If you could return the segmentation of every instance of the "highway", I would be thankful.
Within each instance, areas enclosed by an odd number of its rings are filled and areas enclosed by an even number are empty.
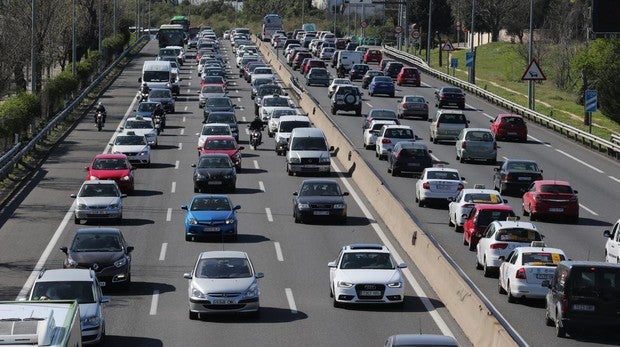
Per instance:
[[[316,224],[294,224],[292,216],[292,195],[304,178],[286,176],[283,158],[273,152],[273,140],[264,135],[265,143],[257,150],[249,149],[244,123],[240,126],[243,149],[243,169],[238,177],[237,189],[230,198],[241,206],[239,213],[239,240],[235,243],[223,243],[217,240],[202,242],[185,242],[183,232],[184,213],[179,206],[188,202],[193,193],[191,164],[196,160],[196,142],[203,111],[198,108],[198,81],[194,63],[181,67],[182,89],[176,105],[177,113],[168,115],[166,128],[152,154],[152,165],[136,169],[136,190],[124,200],[124,219],[120,227],[130,245],[134,245],[131,287],[129,291],[103,290],[111,299],[105,310],[107,336],[104,346],[277,346],[291,344],[302,346],[380,346],[389,335],[403,333],[453,334],[462,346],[472,346],[427,283],[372,210],[363,196],[358,196],[353,182],[335,173],[331,175],[348,192],[348,225]],[[84,168],[96,154],[104,151],[124,118],[132,114],[136,104],[137,81],[144,61],[155,59],[158,44],[152,40],[134,59],[100,98],[108,110],[108,119],[102,132],[97,131],[90,116],[86,116],[54,149],[43,165],[34,172],[28,185],[19,191],[2,211],[0,233],[0,300],[12,300],[26,295],[39,268],[61,268],[64,255],[58,248],[69,244],[74,231],[79,227],[97,227],[95,223],[78,226],[73,223],[71,193],[77,192],[86,175]],[[257,271],[266,273],[261,281],[261,313],[258,319],[243,317],[212,317],[199,321],[189,321],[187,306],[187,281],[182,276],[191,269],[200,251],[222,249],[247,251]],[[387,244],[395,253],[395,257],[408,263],[405,305],[403,309],[377,307],[333,308],[329,295],[327,262],[334,260],[343,245],[360,242]],[[233,65],[231,95],[241,107],[236,114],[240,121],[250,121],[254,114],[248,84],[236,77],[237,70]],[[425,223],[434,216],[422,213],[419,218]],[[413,180],[403,179],[401,184],[411,189]],[[352,125],[360,123],[360,119],[347,119]],[[356,136],[361,132],[357,129],[348,136]]]
[[[580,220],[578,225],[568,224],[558,221],[536,221],[535,223],[545,236],[546,245],[563,249],[569,257],[575,260],[593,260],[604,261],[604,243],[603,230],[608,229],[617,220],[620,203],[620,169],[617,161],[589,150],[549,130],[530,123],[528,127],[530,136],[527,143],[499,142],[498,159],[518,158],[535,160],[544,171],[544,178],[569,181],[578,192],[580,207]],[[506,296],[498,294],[496,278],[484,278],[481,271],[475,270],[475,253],[467,250],[462,241],[462,234],[454,231],[448,224],[447,207],[418,207],[414,201],[416,177],[393,177],[387,173],[387,162],[375,158],[374,150],[365,150],[362,145],[362,119],[351,112],[339,112],[335,117],[329,114],[330,101],[327,95],[327,88],[314,86],[306,87],[304,78],[296,71],[294,75],[320,105],[323,110],[336,123],[365,159],[381,176],[384,183],[412,213],[421,226],[428,231],[525,340],[531,346],[569,346],[618,344],[619,336],[580,336],[576,339],[559,339],[554,336],[554,328],[544,326],[544,301],[530,301],[513,304],[507,303]],[[429,122],[406,119],[401,123],[412,126],[417,137],[429,147],[438,161],[447,167],[457,168],[466,179],[469,189],[475,184],[484,184],[491,189],[494,166],[486,164],[462,164],[455,160],[454,144],[445,143],[433,144],[429,141]],[[363,115],[373,108],[387,108],[396,110],[398,100],[404,95],[418,94],[424,96],[429,102],[430,117],[433,117],[437,109],[434,104],[434,91],[444,83],[423,74],[421,87],[397,87],[395,99],[385,96],[370,96],[364,89]],[[467,94],[465,115],[471,121],[470,127],[488,127],[495,115],[508,112],[475,97]],[[521,196],[507,196],[508,202],[519,216],[522,210]],[[336,77],[336,71],[330,68],[331,75]],[[361,81],[356,81],[356,85],[361,85]],[[527,221],[529,217],[520,217]]]

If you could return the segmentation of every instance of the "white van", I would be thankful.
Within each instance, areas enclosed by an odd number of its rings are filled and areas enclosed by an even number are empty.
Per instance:
[[[178,94],[179,87],[177,83],[176,87],[173,85],[176,81],[176,77],[172,72],[172,68],[169,61],[145,61],[143,65],[141,78],[137,79],[139,83],[146,82],[150,89],[159,88],[167,88],[172,90],[173,94]]]
[[[275,150],[278,156],[286,153],[290,136],[292,131],[296,128],[308,128],[312,126],[310,119],[306,116],[280,116],[278,127],[275,133],[274,140],[275,138]]]
[[[321,129],[317,128],[295,128],[291,133],[288,146],[288,151],[286,155],[286,170],[289,175],[302,172],[313,173],[321,173],[327,175],[330,173],[331,158],[331,153],[335,148],[329,147],[325,136]]]
[[[348,51],[344,50],[339,53],[337,64],[337,68],[342,65],[347,71],[351,69],[352,65],[355,64],[363,63],[364,52],[356,51]]]

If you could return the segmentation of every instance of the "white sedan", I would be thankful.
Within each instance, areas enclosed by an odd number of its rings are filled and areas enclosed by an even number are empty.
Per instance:
[[[438,167],[425,168],[416,184],[415,191],[415,200],[421,208],[429,202],[433,200],[440,202],[447,202],[447,199],[455,197],[464,187],[464,182],[465,178],[460,175],[457,169]]]
[[[225,123],[208,123],[202,125],[201,133],[196,133],[197,136],[199,136],[197,145],[200,151],[205,141],[208,136],[233,136],[231,129],[229,124]]]
[[[566,260],[566,257],[562,249],[542,247],[518,247],[511,252],[503,261],[499,269],[498,290],[500,294],[507,294],[508,302],[513,303],[519,298],[540,299],[545,297],[548,291],[548,285],[553,280],[555,269],[560,261]]]
[[[376,139],[375,150],[376,157],[380,159],[385,159],[396,143],[403,141],[414,142],[416,138],[411,126],[405,125],[384,125],[381,129]]]
[[[404,304],[404,280],[400,269],[407,267],[404,263],[396,264],[387,247],[377,244],[352,244],[343,247],[338,257],[335,261],[328,263],[330,270],[330,294],[333,298],[333,307],[339,307],[344,304],[363,303],[392,304],[399,305]]]
[[[328,88],[328,97],[331,98],[338,86],[343,85],[353,85],[353,83],[350,79],[346,78],[336,78],[332,80],[332,82]]]
[[[463,215],[467,216],[475,204],[504,204],[508,202],[500,195],[498,191],[490,189],[484,189],[484,185],[476,185],[474,188],[464,189],[454,198],[450,199],[449,208],[449,226],[453,226],[456,232],[462,231],[463,225],[466,219]]]
[[[373,120],[369,126],[369,127],[365,128],[363,132],[363,141],[365,149],[371,149],[375,148],[376,140],[380,130],[385,125],[395,125],[396,123],[395,121],[385,120]]]

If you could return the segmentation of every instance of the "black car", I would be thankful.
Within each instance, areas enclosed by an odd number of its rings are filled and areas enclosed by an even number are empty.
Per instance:
[[[426,168],[433,167],[433,160],[430,154],[432,151],[427,148],[424,144],[404,141],[396,143],[393,148],[389,153],[387,160],[389,165],[387,171],[391,172],[392,176],[397,176],[403,172],[410,172],[419,175]]]
[[[456,106],[460,109],[465,109],[465,94],[460,88],[456,87],[443,87],[435,92],[436,100],[436,106],[439,108],[446,106],[452,105]]]
[[[216,111],[210,113],[203,123],[221,123],[228,124],[231,130],[233,136],[238,143],[239,132],[237,120],[234,112],[222,111]]]
[[[328,179],[308,179],[303,181],[298,191],[294,192],[293,205],[293,215],[295,223],[302,223],[314,218],[330,218],[337,219],[340,223],[345,224],[347,219],[347,208],[344,196],[349,196],[348,192],[342,192],[337,181]]]
[[[375,76],[385,76],[385,74],[383,71],[375,70],[368,70],[364,75],[362,78],[362,82],[361,86],[363,89],[367,89],[369,84]]]
[[[200,156],[197,163],[190,165],[195,168],[194,170],[193,177],[194,189],[194,193],[201,193],[213,188],[218,189],[225,188],[233,192],[236,188],[236,170],[233,163],[227,154],[219,153],[214,153],[212,154],[204,154]]]
[[[401,62],[391,61],[393,62],[388,62],[383,70],[386,75],[392,77],[390,78],[396,79],[404,64],[400,63]]]
[[[232,101],[231,97],[225,96],[220,97],[213,97],[206,100],[204,106],[203,113],[204,121],[206,121],[208,117],[211,112],[235,112],[236,106]]]
[[[535,161],[530,160],[512,159],[508,159],[503,162],[502,165],[494,169],[495,171],[493,178],[494,185],[494,189],[498,190],[502,195],[506,195],[510,192],[516,192],[521,193],[527,189],[534,181],[543,179],[543,170],[540,169]]]
[[[351,80],[362,79],[368,70],[370,70],[370,66],[367,64],[353,64],[349,72]]]
[[[118,285],[128,289],[131,281],[131,253],[135,247],[127,245],[122,233],[119,229],[113,228],[86,228],[84,229],[78,229],[73,238],[70,248],[66,247],[60,247],[60,250],[66,254],[67,256],[63,263],[63,268],[72,268],[93,269],[101,286],[107,286]]]

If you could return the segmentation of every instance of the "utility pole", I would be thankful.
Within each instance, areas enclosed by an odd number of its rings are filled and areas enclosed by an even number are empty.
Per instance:
[[[475,69],[476,55],[474,43],[475,33],[475,10],[476,0],[472,0],[471,26],[470,30],[471,34],[470,50],[472,54],[473,58],[473,61],[469,69],[469,83],[475,84]]]
[[[76,76],[76,0],[72,0],[72,74]]]
[[[37,54],[36,29],[37,5],[37,0],[32,0],[32,5],[31,3],[32,8],[31,35],[31,90],[32,94],[36,94],[37,90],[37,75],[36,71],[37,67]]]
[[[432,0],[429,0],[428,20],[427,39],[426,57],[426,61],[429,66],[431,66],[430,51],[431,47],[431,43],[432,37],[431,38],[432,28]]]
[[[116,36],[116,32],[117,22],[116,23],[117,15],[117,0],[113,0],[113,36]]]
[[[101,52],[102,50],[102,23],[101,18],[102,14],[101,7],[101,1],[99,1],[97,2],[98,6],[97,9],[98,29],[98,51]]]
[[[530,8],[529,35],[528,64],[531,64],[533,59],[533,43],[534,39],[533,30],[533,0],[530,0]],[[535,85],[533,80],[528,80],[528,108],[534,111],[535,107],[535,94],[534,87]]]

